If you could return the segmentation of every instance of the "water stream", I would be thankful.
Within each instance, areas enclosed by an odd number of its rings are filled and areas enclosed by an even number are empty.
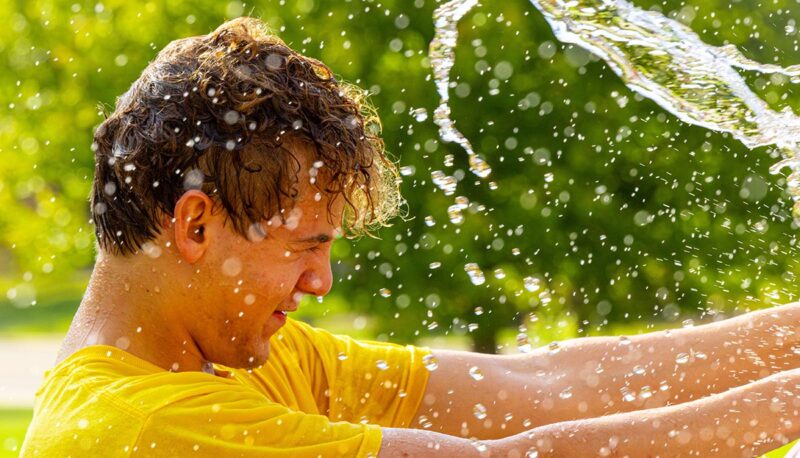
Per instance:
[[[788,107],[779,111],[773,109],[748,86],[740,71],[781,74],[794,83],[800,82],[800,65],[784,67],[756,62],[746,57],[733,45],[717,47],[706,43],[686,25],[654,11],[646,11],[624,0],[529,0],[542,13],[560,41],[577,45],[603,59],[631,90],[655,102],[684,122],[716,131],[729,133],[749,148],[771,145],[780,151],[782,159],[770,168],[771,173],[778,173],[785,168],[790,168],[786,189],[794,201],[792,212],[795,219],[800,220],[800,118]],[[434,114],[434,122],[439,126],[441,138],[445,141],[459,143],[469,155],[471,168],[482,161],[464,135],[457,130],[451,117],[448,92],[459,20],[477,5],[477,0],[452,0],[439,7],[434,14],[436,33],[429,49],[440,103]],[[492,170],[484,164],[480,170],[486,171],[485,176]]]

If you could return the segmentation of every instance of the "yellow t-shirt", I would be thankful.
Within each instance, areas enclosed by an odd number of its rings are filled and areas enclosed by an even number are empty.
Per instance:
[[[360,341],[344,336],[337,336],[290,319],[272,339],[268,363],[250,373],[220,366],[216,369],[232,372],[229,378],[198,372],[169,372],[115,347],[99,345],[82,348],[47,372],[42,386],[37,393],[34,415],[22,447],[21,456],[72,457],[95,456],[268,456],[282,457],[377,456],[381,441],[381,427],[408,427],[423,396],[428,375],[421,358],[430,351],[419,347]]]

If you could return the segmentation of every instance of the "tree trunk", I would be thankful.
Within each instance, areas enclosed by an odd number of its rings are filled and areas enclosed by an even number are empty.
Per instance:
[[[473,350],[480,353],[493,354],[497,354],[497,346],[496,333],[494,329],[490,329],[487,327],[481,326],[472,333],[473,346]]]

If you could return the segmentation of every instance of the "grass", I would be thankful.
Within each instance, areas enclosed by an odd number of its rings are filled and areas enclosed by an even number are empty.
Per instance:
[[[74,278],[42,283],[30,286],[36,291],[36,305],[18,304],[3,297],[0,301],[0,337],[24,336],[43,334],[64,333],[68,328],[74,314],[81,300],[88,276],[76,274]],[[0,291],[6,291],[13,285],[0,281]]]
[[[18,456],[26,431],[31,419],[32,413],[32,409],[0,409],[0,458],[8,458]]]
[[[7,303],[0,303],[0,335],[4,337],[27,336],[42,334],[64,333],[68,328],[74,314],[80,301],[79,299],[64,299],[43,305],[36,305],[21,309]]]

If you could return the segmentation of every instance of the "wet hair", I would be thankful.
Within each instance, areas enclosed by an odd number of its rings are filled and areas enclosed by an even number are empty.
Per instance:
[[[91,195],[91,210],[100,249],[122,255],[134,253],[159,234],[165,217],[172,217],[176,201],[189,189],[201,189],[226,211],[226,219],[240,235],[247,236],[254,226],[272,217],[282,216],[295,205],[299,194],[300,161],[293,152],[303,142],[312,150],[310,180],[320,193],[328,197],[329,219],[334,201],[344,199],[343,229],[346,236],[369,234],[372,229],[386,224],[401,204],[396,166],[385,154],[380,121],[364,90],[336,78],[324,63],[293,51],[258,19],[245,17],[225,22],[211,34],[172,41],[157,55],[125,94],[118,98],[113,112],[107,116],[94,135],[95,173]]]

